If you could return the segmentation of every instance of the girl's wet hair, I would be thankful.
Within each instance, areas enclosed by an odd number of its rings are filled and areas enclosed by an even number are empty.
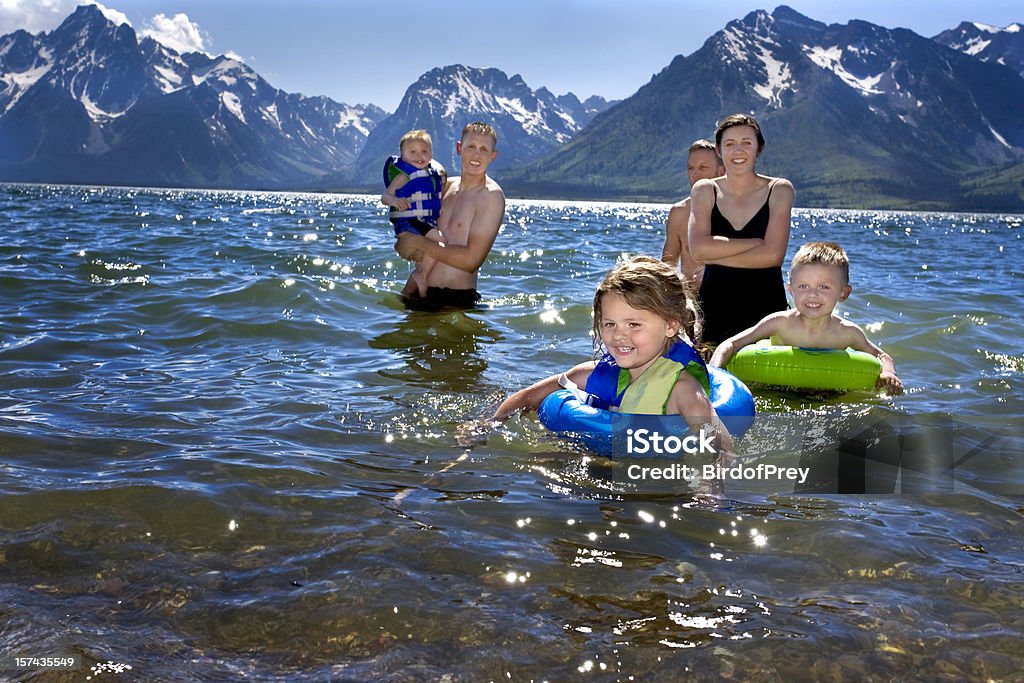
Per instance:
[[[680,336],[687,336],[694,344],[698,343],[701,331],[701,320],[694,289],[685,276],[668,264],[649,256],[634,256],[619,262],[605,277],[596,290],[593,305],[593,330],[595,349],[601,348],[601,324],[603,317],[601,298],[605,294],[620,294],[632,308],[651,312],[666,320],[680,323]]]

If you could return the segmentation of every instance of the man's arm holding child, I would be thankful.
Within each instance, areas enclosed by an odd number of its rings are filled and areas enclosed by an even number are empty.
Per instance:
[[[500,189],[484,189],[485,195],[481,196],[475,205],[470,220],[466,244],[462,245],[434,241],[414,235],[400,241],[396,248],[400,256],[406,259],[421,260],[424,256],[432,258],[456,269],[472,273],[477,271],[485,261],[497,236],[504,213],[505,205],[504,196]],[[453,215],[453,220],[458,220],[458,216]]]

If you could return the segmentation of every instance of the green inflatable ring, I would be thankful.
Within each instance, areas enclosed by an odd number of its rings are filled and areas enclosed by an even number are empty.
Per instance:
[[[799,389],[844,391],[867,390],[874,388],[881,370],[881,364],[877,358],[867,353],[851,349],[835,350],[806,349],[787,346],[758,344],[745,347],[736,353],[727,366],[727,370],[744,382],[778,386]]]

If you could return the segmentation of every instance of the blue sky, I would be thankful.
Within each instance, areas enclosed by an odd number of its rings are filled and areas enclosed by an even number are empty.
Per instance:
[[[679,54],[690,54],[727,23],[757,9],[771,10],[784,3],[811,18],[831,24],[860,18],[889,28],[904,27],[928,37],[967,20],[1001,27],[1024,20],[1024,6],[1018,1],[977,0],[967,3],[944,0],[861,0],[854,2],[711,0],[520,0],[513,2],[468,1],[426,2],[343,0],[105,0],[105,7],[127,20],[135,30],[215,54],[235,53],[277,88],[309,95],[324,95],[349,104],[372,103],[393,112],[408,86],[431,67],[459,63],[477,67],[496,67],[511,75],[519,73],[532,88],[545,87],[558,95],[570,91],[583,98],[595,94],[614,100],[630,96]],[[23,28],[33,32],[53,30],[82,0],[1,0],[0,5],[0,34]]]

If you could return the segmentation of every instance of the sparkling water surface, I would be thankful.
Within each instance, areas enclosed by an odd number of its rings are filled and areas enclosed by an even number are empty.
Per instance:
[[[468,452],[456,440],[458,425],[488,415],[506,393],[588,358],[591,299],[601,277],[622,252],[660,254],[667,205],[510,201],[504,226],[481,278],[482,306],[470,312],[408,313],[396,296],[410,269],[393,251],[390,229],[377,197],[0,185],[0,656],[79,654],[85,664],[75,672],[0,672],[3,680],[635,681],[1019,680],[1024,674],[1024,327],[1023,216],[821,210],[796,210],[789,253],[809,240],[838,240],[851,254],[853,294],[841,309],[894,357],[908,394],[829,397],[758,391],[759,423],[739,448],[743,462],[772,462],[792,455],[784,424],[814,425],[825,442],[850,421],[896,417],[925,430],[928,449],[950,449],[958,459],[954,487],[892,494],[842,495],[775,489],[723,491],[716,496],[645,496],[597,476],[579,451],[523,415]]]

